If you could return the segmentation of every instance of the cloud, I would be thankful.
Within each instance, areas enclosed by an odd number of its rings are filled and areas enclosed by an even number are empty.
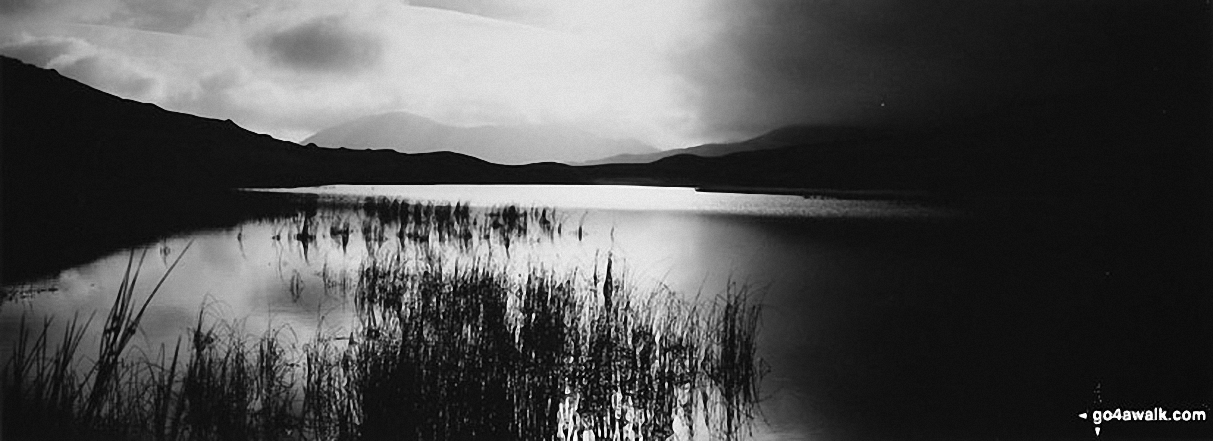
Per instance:
[[[258,52],[280,66],[303,71],[331,73],[351,73],[368,69],[379,65],[384,53],[382,40],[374,34],[353,29],[348,20],[338,16],[326,16],[315,18],[300,24],[277,31],[258,35],[250,41],[250,45]]]
[[[0,14],[11,15],[25,13],[37,9],[38,5],[38,0],[0,0]]]
[[[208,0],[196,8],[170,1],[158,8],[135,8],[139,0],[47,0],[30,3],[45,10],[37,18],[0,16],[0,43],[9,54],[54,69],[109,93],[153,103],[170,110],[235,121],[243,127],[285,139],[300,140],[314,132],[365,115],[402,110],[456,125],[537,123],[573,125],[604,136],[634,138],[665,147],[682,147],[692,142],[681,136],[695,119],[684,98],[687,85],[662,59],[663,52],[697,17],[676,14],[687,0],[654,3],[626,0],[631,7],[614,10],[611,1],[597,0],[592,11],[564,6],[553,0],[541,0],[514,8],[511,1],[495,0],[493,14],[477,15],[436,8],[413,7],[396,0],[331,1],[327,0]],[[91,8],[51,7],[76,1]],[[570,23],[562,28],[519,22]],[[518,16],[518,20],[491,18],[485,15]]]
[[[207,13],[219,2],[227,2],[231,0],[0,0],[0,17],[28,20],[67,22],[85,24],[120,27],[158,32],[177,33],[184,33],[187,29],[205,18]]]
[[[60,57],[77,55],[88,51],[88,44],[78,39],[58,38],[51,37],[35,39],[31,38],[23,42],[0,46],[0,54],[8,56],[44,68]]]
[[[243,108],[236,103],[234,97],[248,81],[245,75],[237,69],[233,68],[202,77],[197,82],[197,87],[188,92],[171,97],[164,103],[166,108],[174,109],[187,112],[195,115],[219,119],[232,119],[238,121],[245,121],[256,117],[255,113]]]
[[[159,32],[177,33],[182,32],[200,20],[216,0],[122,0],[107,20],[105,24]]]
[[[55,67],[60,73],[89,85],[118,96],[139,99],[145,99],[153,94],[157,85],[156,79],[136,71],[114,59],[100,56],[89,56]]]
[[[492,18],[529,24],[537,24],[542,22],[541,18],[546,18],[546,14],[550,7],[539,1],[479,0],[412,0],[407,3],[416,6],[444,9]]]
[[[0,46],[0,53],[40,67],[53,68],[63,75],[103,91],[125,98],[148,100],[154,98],[160,84],[157,78],[144,72],[120,55],[105,52],[82,40],[67,38],[46,37],[44,38],[29,38],[24,41]]]

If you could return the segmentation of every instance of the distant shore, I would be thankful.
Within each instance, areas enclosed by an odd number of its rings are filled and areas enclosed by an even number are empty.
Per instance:
[[[946,198],[941,194],[922,191],[880,190],[846,190],[815,188],[769,187],[722,186],[709,185],[694,187],[696,191],[715,193],[763,194],[778,195],[790,195],[808,198],[821,197],[857,200],[901,199],[922,200],[933,200]]]

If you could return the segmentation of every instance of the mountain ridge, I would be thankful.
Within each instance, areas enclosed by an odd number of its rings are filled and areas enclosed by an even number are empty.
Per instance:
[[[320,131],[305,139],[302,143],[334,148],[343,147],[354,149],[385,148],[407,153],[425,153],[439,151],[451,151],[465,154],[495,163],[513,165],[541,162],[554,162],[571,163],[606,155],[623,154],[647,154],[659,151],[636,140],[602,138],[573,127],[553,124],[491,125],[460,127],[444,124],[422,116],[406,112],[397,111],[364,116]]]
[[[754,137],[739,141],[731,142],[712,143],[645,154],[623,154],[580,162],[575,165],[594,165],[628,163],[633,164],[649,163],[669,157],[685,154],[703,157],[719,157],[742,152],[776,149],[786,147],[833,143],[874,138],[886,136],[888,131],[855,127],[801,124],[796,124],[776,128]]]
[[[1122,88],[1133,93],[1089,93],[1006,112],[983,122],[898,136],[864,137],[807,144],[778,140],[785,135],[796,140],[795,130],[776,131],[771,137],[787,145],[711,157],[677,154],[644,164],[623,163],[575,166],[550,162],[504,166],[454,152],[402,154],[393,150],[353,150],[303,146],[246,130],[229,121],[203,118],[109,95],[54,72],[4,57],[0,66],[0,171],[3,214],[3,273],[25,275],[55,267],[61,255],[94,256],[105,250],[142,243],[168,231],[130,228],[131,217],[148,216],[147,228],[186,224],[232,211],[229,200],[232,189],[256,187],[304,187],[331,184],[609,184],[671,186],[796,194],[845,193],[926,194],[981,205],[982,210],[1019,217],[1032,215],[1051,228],[1069,229],[1085,235],[1109,230],[1109,224],[1130,225],[1171,220],[1208,198],[1209,138],[1207,88],[1194,96],[1189,83],[1149,78]],[[243,206],[254,214],[265,208],[258,202]]]

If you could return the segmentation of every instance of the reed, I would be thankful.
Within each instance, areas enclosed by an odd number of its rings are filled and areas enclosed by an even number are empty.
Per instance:
[[[285,236],[277,234],[273,237],[293,239],[306,249],[320,232],[325,232],[346,250],[352,231],[359,230],[364,239],[368,252],[380,249],[388,238],[395,236],[401,244],[436,244],[469,248],[479,239],[486,240],[508,247],[525,239],[553,239],[562,233],[564,220],[557,210],[550,208],[529,208],[516,205],[506,205],[475,209],[464,203],[441,203],[384,197],[314,196],[302,200],[306,204],[284,220],[276,220],[278,229],[296,232]],[[352,228],[346,213],[361,213],[360,229]]]
[[[592,434],[595,439],[668,439],[674,435],[695,436],[694,427],[706,426],[717,439],[738,439],[754,417],[762,368],[756,350],[761,311],[750,286],[731,284],[716,298],[702,303],[662,288],[639,290],[621,262],[609,255],[589,268],[562,272],[535,266],[516,272],[488,257],[457,258],[436,252],[408,253],[403,249],[369,254],[348,284],[359,322],[350,330],[320,328],[301,342],[287,328],[273,327],[251,336],[239,326],[208,318],[204,305],[194,327],[170,349],[162,345],[156,355],[130,356],[126,350],[148,306],[181,255],[142,302],[134,295],[144,254],[131,253],[121,287],[101,332],[100,355],[88,369],[79,369],[76,353],[91,319],[72,318],[59,345],[48,342],[49,318],[38,331],[22,325],[16,352],[4,375],[6,438],[68,437],[97,434],[130,439],[313,439],[536,440],[573,439]],[[502,207],[479,224],[466,207],[374,201],[362,203],[380,230],[383,218],[410,225],[481,225],[504,230],[524,228],[550,231],[559,222],[555,211]],[[426,226],[425,231],[442,238],[441,228]],[[307,229],[324,231],[318,222]]]
[[[80,369],[79,349],[94,315],[81,324],[77,314],[66,324],[61,341],[52,350],[48,338],[53,319],[45,319],[38,336],[31,341],[32,334],[23,316],[16,346],[4,376],[4,421],[13,422],[4,426],[5,434],[14,438],[47,437],[68,437],[99,432],[122,434],[133,427],[132,422],[139,422],[137,430],[147,426],[145,416],[152,414],[157,404],[142,406],[147,392],[140,382],[148,375],[138,375],[136,362],[127,359],[124,355],[150,303],[192,243],[185,246],[142,302],[136,302],[135,296],[141,269],[147,254],[144,248],[136,262],[134,249],[130,252],[121,283],[100,334],[99,353],[89,369]]]
[[[135,294],[140,272],[148,250],[144,249],[140,255],[137,266],[131,267],[135,262],[135,254],[133,250],[129,253],[127,266],[113,305],[108,315],[102,331],[100,352],[91,374],[94,378],[84,414],[92,416],[102,412],[101,406],[105,404],[106,398],[112,397],[111,390],[118,374],[122,356],[135,334],[148,306],[192,244],[192,240],[181,251],[137,309],[135,309]],[[122,403],[112,403],[120,406]]]

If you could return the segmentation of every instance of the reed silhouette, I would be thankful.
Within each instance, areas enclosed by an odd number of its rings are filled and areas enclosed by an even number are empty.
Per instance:
[[[127,356],[124,351],[164,277],[140,304],[133,295],[145,252],[130,257],[126,276],[101,334],[101,355],[87,368],[78,348],[92,319],[70,321],[59,346],[47,342],[51,321],[44,321],[40,335],[23,325],[15,355],[4,372],[4,436],[19,439],[98,437],[154,439],[347,439],[490,440],[577,439],[664,439],[694,436],[696,428],[706,427],[716,439],[738,439],[755,416],[761,370],[756,351],[759,311],[747,286],[730,284],[717,299],[692,300],[663,288],[641,291],[626,273],[626,264],[608,254],[588,268],[557,270],[532,264],[519,271],[491,255],[453,255],[419,250],[458,249],[472,238],[506,247],[535,235],[551,237],[559,230],[560,215],[555,210],[509,206],[470,210],[469,206],[369,199],[361,201],[367,254],[350,281],[322,270],[326,290],[340,286],[356,307],[357,324],[347,330],[322,328],[302,340],[281,326],[254,335],[199,310],[197,324],[172,347]],[[346,234],[351,220],[325,208],[349,208],[350,200],[318,198],[301,212],[283,218],[278,241],[312,242],[322,232]],[[386,231],[411,231],[400,240],[413,247],[380,247]],[[297,273],[291,276],[289,294],[295,299],[303,289]],[[168,268],[165,279],[188,250],[187,245]]]

